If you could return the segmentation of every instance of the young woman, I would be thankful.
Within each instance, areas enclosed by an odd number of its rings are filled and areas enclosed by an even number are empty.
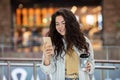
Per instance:
[[[50,45],[46,43],[43,44],[44,48],[43,53],[43,58],[41,66],[41,68],[46,74],[50,74],[52,79],[50,80],[90,80],[90,75],[93,74],[94,70],[94,60],[93,49],[91,44],[88,38],[84,36],[80,29],[80,26],[75,16],[71,11],[67,9],[61,8],[52,15],[52,18],[50,26],[50,30],[48,36],[51,37],[52,43],[54,45]],[[80,58],[80,54],[83,54],[81,53],[85,53],[89,54],[89,56],[88,60],[86,64],[86,69],[84,70],[83,71],[80,65],[81,63]]]

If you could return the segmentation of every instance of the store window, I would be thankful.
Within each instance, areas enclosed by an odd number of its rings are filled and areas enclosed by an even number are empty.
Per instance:
[[[40,7],[34,8],[28,7],[24,8],[20,6],[19,7],[15,9],[14,18],[15,18],[14,23],[14,48],[19,51],[29,52],[33,51],[34,52],[38,52],[40,51],[41,43],[41,38],[44,36],[46,36],[46,34],[49,30],[49,25],[51,20],[51,16],[56,10],[60,8],[61,7]],[[72,5],[74,6],[64,7],[70,9],[75,15],[77,19],[80,24],[80,27],[83,32],[91,41],[94,49],[98,49],[102,47],[102,31],[103,27],[102,20],[102,9],[100,5],[96,6],[80,6]],[[22,5],[21,3],[20,5]]]
[[[14,24],[15,22],[14,27],[14,39],[13,41],[15,50],[19,51],[18,52],[22,51],[27,52],[31,52],[31,51],[35,52],[39,52],[40,51],[41,43],[41,37],[46,36],[46,34],[49,30],[49,27],[48,27],[50,23],[51,19],[51,15],[58,9],[54,8],[50,8],[52,7],[48,8],[24,8],[18,7],[15,12],[15,16],[14,14],[15,19]]]

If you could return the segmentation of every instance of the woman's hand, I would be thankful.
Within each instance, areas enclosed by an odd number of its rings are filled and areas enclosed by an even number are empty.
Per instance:
[[[44,63],[45,65],[49,65],[50,64],[51,56],[53,55],[54,51],[53,46],[49,44],[47,42],[43,44],[43,49],[44,59]]]
[[[90,71],[91,67],[89,60],[88,62],[87,60],[86,69],[85,71],[88,72]]]

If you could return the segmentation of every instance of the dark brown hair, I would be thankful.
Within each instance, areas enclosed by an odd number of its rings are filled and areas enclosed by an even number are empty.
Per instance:
[[[56,58],[60,55],[61,57],[62,51],[66,51],[65,50],[64,44],[62,38],[63,40],[63,36],[58,33],[56,29],[56,27],[55,20],[57,16],[62,16],[64,18],[65,22],[66,33],[65,36],[65,41],[67,45],[67,50],[68,50],[72,49],[73,45],[80,51],[84,50],[83,49],[87,52],[88,52],[88,45],[89,47],[88,43],[87,43],[85,38],[83,34],[80,29],[80,26],[75,16],[70,10],[63,8],[60,9],[53,14],[52,17],[50,26],[50,30],[48,34],[48,36],[50,36],[52,40],[53,45],[55,46],[55,50],[54,50],[56,57]]]

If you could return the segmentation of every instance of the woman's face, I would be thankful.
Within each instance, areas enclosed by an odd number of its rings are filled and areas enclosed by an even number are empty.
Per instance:
[[[56,28],[56,29],[58,32],[59,33],[63,36],[64,36],[66,31],[65,26],[65,21],[63,17],[61,16],[57,16],[55,20]]]

